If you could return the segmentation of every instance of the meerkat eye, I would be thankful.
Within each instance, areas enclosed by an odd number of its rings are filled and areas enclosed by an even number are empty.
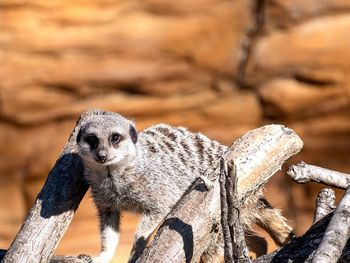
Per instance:
[[[122,137],[121,135],[117,133],[113,133],[111,136],[111,142],[116,143],[121,142],[119,141],[123,138]]]
[[[88,135],[85,139],[85,141],[89,144],[92,149],[96,148],[99,142],[99,139],[95,136],[97,135],[90,134],[92,135]]]

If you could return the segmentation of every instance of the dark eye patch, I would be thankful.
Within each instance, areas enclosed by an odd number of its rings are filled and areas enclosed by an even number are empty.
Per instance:
[[[113,133],[110,138],[111,142],[117,144],[115,143],[119,143],[121,141],[122,137],[119,133]]]
[[[88,134],[85,138],[85,141],[90,145],[91,149],[93,149],[97,148],[99,141],[99,140],[96,135],[92,134],[89,135]]]

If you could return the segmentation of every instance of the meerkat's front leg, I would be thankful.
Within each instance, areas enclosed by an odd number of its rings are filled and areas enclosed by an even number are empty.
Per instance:
[[[107,263],[111,261],[114,255],[117,246],[119,241],[119,235],[120,215],[120,211],[115,209],[103,207],[97,207],[99,216],[100,224],[101,251],[99,256],[93,258],[93,263]]]
[[[149,241],[151,235],[159,225],[162,221],[165,218],[166,214],[158,213],[156,214],[147,214],[143,215],[139,224],[134,238],[134,242],[128,262],[129,263],[134,263],[138,258],[141,254]]]

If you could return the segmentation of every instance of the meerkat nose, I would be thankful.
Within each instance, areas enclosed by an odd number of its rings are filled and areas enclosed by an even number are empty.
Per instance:
[[[107,161],[107,152],[104,150],[100,150],[99,152],[98,150],[97,156],[99,161],[101,161],[103,163]]]

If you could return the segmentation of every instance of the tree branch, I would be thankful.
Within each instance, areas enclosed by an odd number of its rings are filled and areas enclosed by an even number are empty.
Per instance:
[[[335,211],[333,216],[325,232],[323,239],[316,252],[312,260],[312,263],[325,262],[332,263],[337,262],[341,255],[346,244],[349,239],[350,235],[350,189],[349,187]]]
[[[297,165],[293,165],[289,167],[287,174],[291,176],[292,179],[298,183],[305,183],[313,181],[331,186],[346,189],[350,186],[350,175],[348,174],[338,172],[308,164],[302,162]]]
[[[333,190],[329,188],[325,188],[320,191],[318,195],[315,204],[316,202],[316,206],[314,218],[313,224],[314,223],[318,221],[331,212],[335,209],[335,194]]]
[[[334,191],[330,189],[324,189],[320,191],[316,203],[316,207],[314,223],[308,231],[302,236],[294,239],[289,243],[278,250],[266,255],[259,257],[252,262],[255,263],[304,262],[302,263],[334,262],[343,263],[350,262],[350,243],[349,239],[350,235],[350,187],[349,187],[339,205],[333,213],[335,200]],[[302,163],[291,168],[288,173],[298,182],[305,183],[309,181],[320,181],[320,182],[343,187],[346,183],[348,175],[322,168]],[[328,174],[331,178],[326,178]]]

